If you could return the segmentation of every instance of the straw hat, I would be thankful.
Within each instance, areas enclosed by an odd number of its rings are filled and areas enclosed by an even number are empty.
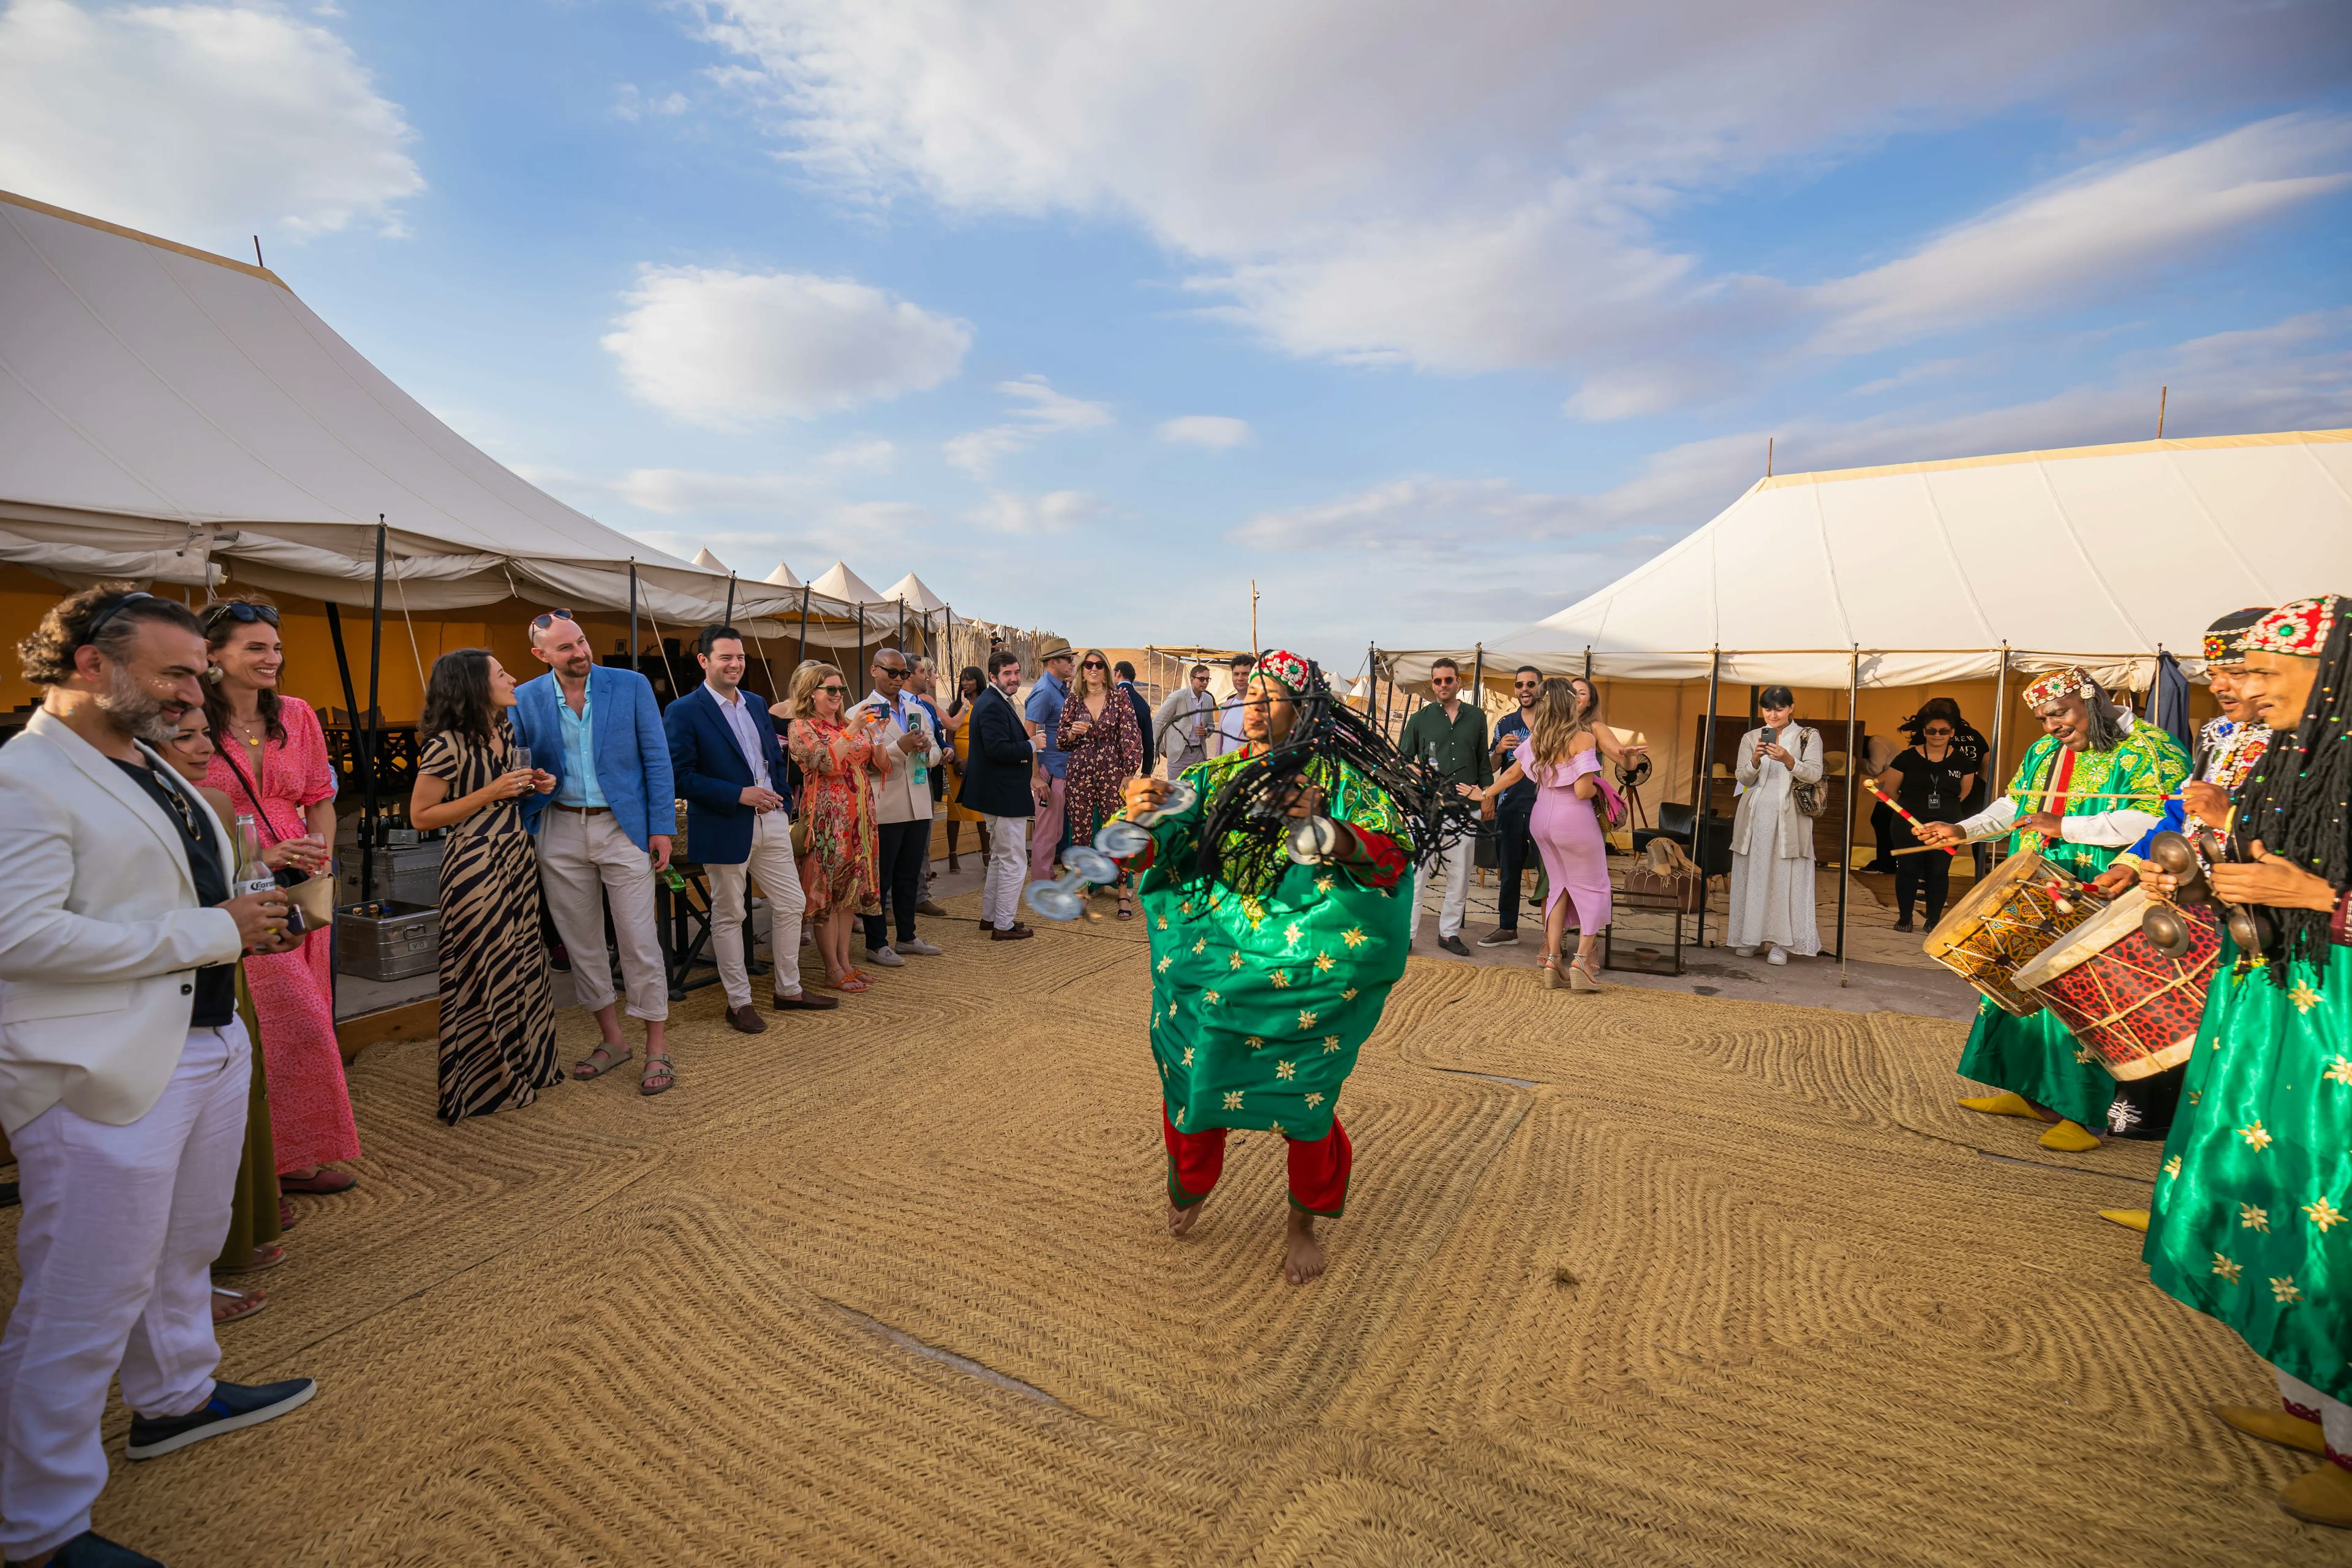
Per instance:
[[[1065,639],[1052,638],[1045,641],[1035,656],[1041,664],[1058,658],[1075,658],[1075,653],[1071,646]]]

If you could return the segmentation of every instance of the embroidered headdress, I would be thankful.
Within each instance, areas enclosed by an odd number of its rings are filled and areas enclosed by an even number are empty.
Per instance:
[[[2321,595],[2292,601],[2263,615],[2244,636],[2244,650],[2309,657],[2320,657],[2335,624],[2336,608],[2346,601],[2334,595]]]
[[[2203,635],[2203,656],[2210,668],[2234,668],[2243,664],[2245,638],[2255,624],[2273,613],[2265,608],[2255,607],[2233,612],[2216,620]]]
[[[1309,664],[1307,660],[1286,649],[1269,649],[1259,657],[1253,673],[1266,676],[1281,682],[1294,697],[1305,695],[1309,679]]]
[[[2038,710],[2042,707],[2069,696],[2092,697],[2098,689],[2093,677],[2083,667],[2070,667],[2048,673],[2026,687],[2021,698],[2029,710]]]

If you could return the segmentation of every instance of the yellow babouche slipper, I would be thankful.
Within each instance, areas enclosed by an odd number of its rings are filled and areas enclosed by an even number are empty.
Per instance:
[[[2100,1217],[2121,1226],[2143,1233],[2148,1231],[2150,1217],[2149,1211],[2143,1209],[2102,1209],[2097,1212]]]
[[[2343,1529],[2352,1529],[2352,1471],[2332,1461],[2290,1483],[2279,1496],[2281,1509],[2300,1521]]]
[[[2298,1417],[2275,1405],[2266,1407],[2229,1405],[2214,1405],[2214,1414],[2238,1431],[2267,1442],[2316,1455],[2326,1451],[2322,1425]]]
[[[2040,1120],[2039,1114],[2030,1101],[2013,1091],[2004,1091],[1991,1096],[1959,1099],[1958,1102],[1962,1108],[1986,1114],[2013,1116]]]
[[[2056,1152],[2081,1152],[2101,1147],[2101,1140],[2078,1123],[2069,1120],[2062,1120],[2043,1133],[2038,1141],[2042,1147]]]

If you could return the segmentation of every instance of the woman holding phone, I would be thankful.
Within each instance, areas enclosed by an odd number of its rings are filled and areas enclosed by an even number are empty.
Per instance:
[[[468,648],[443,654],[432,668],[419,729],[422,744],[409,818],[419,829],[450,828],[440,871],[439,1035],[439,1115],[446,1122],[530,1104],[540,1090],[562,1081],[547,964],[540,936],[540,884],[532,840],[522,823],[520,803],[527,794],[553,792],[554,774],[520,764],[509,721],[516,683],[487,648]]]
[[[1793,721],[1794,697],[1785,685],[1764,688],[1757,699],[1764,723],[1744,734],[1738,745],[1735,773],[1740,792],[1733,830],[1727,943],[1740,957],[1751,956],[1762,946],[1769,963],[1785,964],[1790,955],[1811,956],[1819,954],[1812,822],[1798,806],[1796,785],[1820,783],[1824,755],[1818,732]]]

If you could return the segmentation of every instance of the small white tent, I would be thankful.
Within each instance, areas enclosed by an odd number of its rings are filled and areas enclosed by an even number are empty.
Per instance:
[[[811,584],[816,593],[847,605],[880,605],[891,603],[886,596],[877,592],[841,561],[837,562]]]
[[[1773,477],[1760,480],[1710,522],[1633,572],[1541,622],[1484,646],[1488,671],[1530,663],[1558,673],[1590,668],[1598,675],[1644,680],[1705,679],[1718,647],[1724,681],[1845,689],[1858,648],[1862,686],[1909,687],[2085,663],[2112,686],[2141,687],[2159,648],[2197,670],[2203,627],[2220,613],[2313,592],[2352,590],[2352,429],[2142,442]],[[1441,649],[1383,653],[1384,674],[1416,685]],[[1450,650],[1468,669],[1474,650]]]
[[[788,564],[780,560],[777,565],[763,580],[768,584],[784,588],[798,589],[803,585],[801,580],[791,570]]]
[[[931,614],[945,610],[948,606],[911,571],[885,592],[884,598],[904,605],[911,615]]]

